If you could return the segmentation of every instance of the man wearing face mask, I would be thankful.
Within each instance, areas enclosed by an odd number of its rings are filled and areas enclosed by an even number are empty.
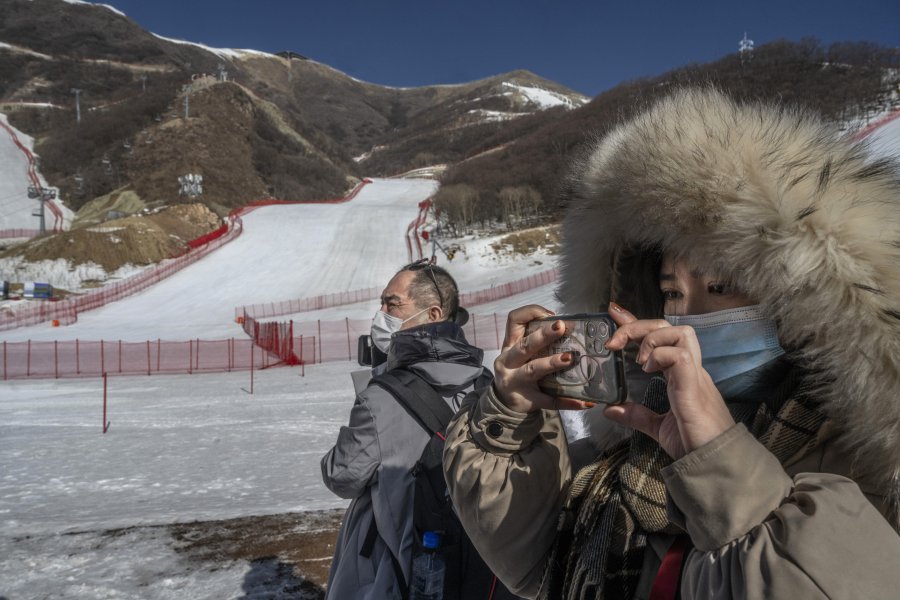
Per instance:
[[[447,271],[424,260],[404,266],[390,281],[381,294],[381,307],[373,319],[371,338],[374,346],[388,357],[385,363],[374,369],[375,376],[357,396],[347,426],[341,428],[337,442],[321,461],[323,480],[327,487],[340,497],[352,500],[339,533],[327,589],[328,600],[405,598],[407,582],[411,580],[411,564],[415,538],[413,522],[414,479],[412,472],[431,436],[380,382],[385,376],[414,375],[408,385],[415,390],[423,383],[435,390],[454,413],[467,392],[490,384],[491,374],[482,365],[483,351],[467,343],[461,328],[468,315],[459,305],[457,284]]]

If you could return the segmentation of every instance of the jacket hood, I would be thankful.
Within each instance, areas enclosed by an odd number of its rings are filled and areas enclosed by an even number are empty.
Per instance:
[[[818,118],[802,110],[755,103],[741,104],[712,89],[685,89],[672,94],[598,141],[576,166],[567,188],[569,206],[564,225],[560,283],[557,294],[567,312],[604,311],[611,297],[627,308],[653,291],[658,297],[657,273],[634,257],[650,254],[649,249],[682,257],[690,264],[729,278],[772,313],[783,347],[797,349],[791,356],[817,373],[812,384],[825,412],[839,429],[839,442],[854,455],[859,475],[873,478],[897,497],[900,472],[900,171],[895,159],[873,157],[864,143],[854,143]],[[644,269],[641,277],[627,281],[635,269]]]
[[[440,388],[453,389],[465,387],[473,383],[484,370],[482,363],[484,352],[468,343],[460,326],[454,322],[442,321],[427,324],[400,331],[393,335],[387,361],[387,370],[402,367],[409,367],[419,372],[433,385]]]

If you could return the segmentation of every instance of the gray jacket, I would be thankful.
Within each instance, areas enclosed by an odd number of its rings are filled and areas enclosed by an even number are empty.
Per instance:
[[[368,599],[383,600],[401,597],[392,563],[392,554],[399,560],[405,579],[409,582],[413,543],[413,515],[414,479],[410,472],[431,437],[385,389],[372,382],[357,397],[347,426],[341,428],[336,444],[322,459],[321,465],[324,484],[338,496],[352,500],[342,523],[329,576],[327,595],[328,600]],[[467,343],[461,329],[453,323],[439,322],[402,331],[394,335],[388,358],[387,370],[405,367],[421,376],[435,387],[454,411],[475,382],[485,371],[482,365],[483,352]],[[378,535],[369,557],[360,556],[360,550],[374,518]]]

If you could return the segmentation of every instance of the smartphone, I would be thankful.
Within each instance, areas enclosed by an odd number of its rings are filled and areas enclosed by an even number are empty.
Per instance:
[[[617,405],[625,401],[627,393],[622,352],[610,350],[604,346],[616,330],[616,325],[608,313],[560,315],[533,320],[526,327],[526,334],[530,334],[548,322],[563,321],[566,329],[565,334],[540,353],[538,357],[546,357],[570,351],[574,357],[572,366],[546,376],[539,381],[539,388],[549,395]]]

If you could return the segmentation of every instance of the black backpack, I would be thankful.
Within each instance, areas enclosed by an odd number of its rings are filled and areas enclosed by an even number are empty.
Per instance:
[[[412,472],[415,482],[413,523],[415,540],[413,558],[422,552],[422,534],[428,530],[442,533],[440,549],[446,565],[443,600],[510,600],[518,598],[508,590],[490,570],[478,554],[464,530],[454,511],[447,490],[442,463],[446,429],[454,414],[439,393],[419,376],[406,369],[399,368],[378,375],[371,381],[386,389],[431,436]],[[394,570],[402,591],[403,600],[407,600],[409,587],[397,558],[391,554]],[[377,534],[374,518],[360,553],[364,557],[370,556]],[[476,382],[476,389],[490,384],[492,376],[488,371]]]

